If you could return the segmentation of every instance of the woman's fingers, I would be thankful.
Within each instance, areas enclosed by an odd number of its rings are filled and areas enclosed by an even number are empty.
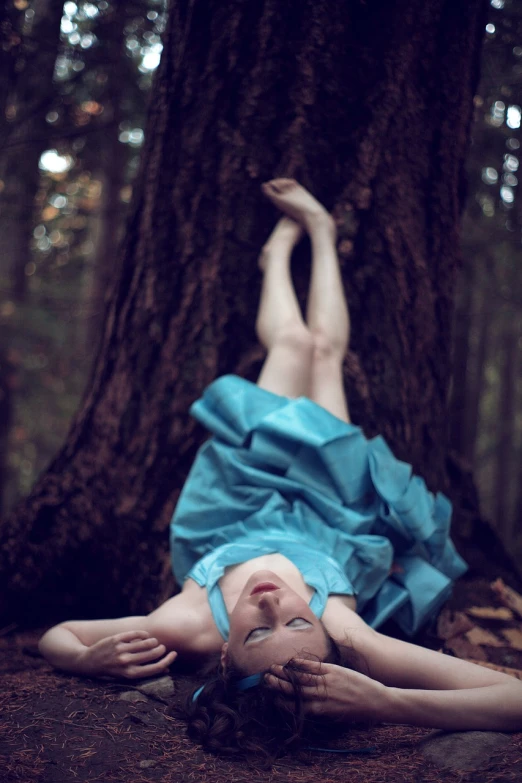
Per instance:
[[[323,679],[316,676],[295,672],[300,686],[300,690],[303,698],[309,699],[318,697],[318,688],[321,684]],[[268,686],[274,689],[279,690],[283,693],[290,695],[294,695],[294,688],[291,682],[274,674],[270,673],[266,675],[266,682]]]
[[[304,659],[294,658],[294,663],[305,669],[310,672],[316,675],[323,675],[327,673],[327,667],[330,665],[323,662],[312,659]]]
[[[270,673],[266,675],[266,682],[269,687],[273,689],[278,690],[285,694],[289,695],[293,695],[294,691],[292,684],[288,681]]]
[[[119,649],[126,652],[138,652],[148,650],[152,648],[157,647],[159,644],[158,640],[154,637],[150,637],[145,639],[139,639],[121,643]]]
[[[140,651],[122,653],[122,656],[125,660],[125,662],[135,664],[140,664],[158,659],[166,653],[166,647],[162,644],[153,647],[153,648]]]
[[[299,682],[301,696],[308,702],[322,702],[326,697],[327,691],[324,676],[326,674],[324,664],[318,661],[309,661],[304,659],[295,662],[301,664],[307,664],[310,671],[305,672],[301,671],[292,670],[292,674]],[[294,695],[294,689],[290,681],[288,673],[282,665],[272,665],[270,668],[270,673],[266,675],[266,681],[269,687],[277,690],[286,695]],[[313,711],[317,705],[310,705]]]
[[[302,698],[311,706],[307,706],[306,711],[312,713],[316,710],[318,715],[320,710],[319,704],[324,698],[324,694],[319,694],[316,686],[301,685],[300,692]],[[293,697],[295,693],[294,688],[291,683],[286,680],[281,679],[269,673],[266,677],[266,683],[271,689],[276,690],[286,696]]]
[[[140,630],[136,630],[132,631],[129,631],[118,634],[113,637],[116,642],[130,642],[136,639],[145,639],[150,638],[150,634],[146,631]]]
[[[125,642],[142,641],[146,639],[150,639],[150,634],[146,631],[137,631],[125,631],[122,633],[118,633],[110,637],[115,642]]]
[[[152,664],[138,665],[134,665],[129,666],[126,672],[126,676],[130,678],[137,678],[150,677],[163,671],[174,661],[177,656],[177,652],[171,651],[160,660]]]
[[[314,666],[310,666],[308,671],[300,671],[292,669],[292,675],[297,678],[302,685],[316,686],[322,681],[323,675],[327,673],[319,667],[321,667],[321,663],[316,661],[307,661],[303,660],[302,663],[311,664],[317,664]],[[270,672],[280,679],[289,680],[290,676],[283,666],[279,665],[272,665],[270,668]],[[302,664],[300,660],[298,664]]]

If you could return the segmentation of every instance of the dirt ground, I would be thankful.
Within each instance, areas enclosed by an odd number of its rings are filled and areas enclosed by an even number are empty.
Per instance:
[[[359,748],[372,746],[376,749],[367,755],[313,753],[301,764],[289,757],[282,759],[270,772],[249,768],[244,762],[219,759],[196,748],[185,735],[183,722],[168,714],[172,705],[181,703],[199,680],[187,675],[163,679],[153,694],[139,691],[144,682],[83,679],[54,671],[38,654],[36,643],[43,630],[4,633],[0,640],[0,783],[82,783],[131,781],[135,783],[179,783],[210,780],[214,783],[257,783],[263,781],[379,783],[425,783],[443,780],[447,783],[522,781],[522,734],[500,734],[464,733],[451,735],[408,726],[381,725],[370,729],[350,729],[342,745]],[[472,625],[480,631],[470,631],[470,616],[462,612],[471,607],[506,608],[485,581],[461,581],[442,617],[414,641],[464,657],[477,658],[522,672],[522,648],[516,633],[522,631],[522,619],[514,613],[509,619],[472,617]],[[427,751],[439,737],[455,738],[456,748],[466,735],[472,744],[471,762],[457,752],[445,753],[435,761]],[[485,753],[485,746],[491,738],[491,748]]]

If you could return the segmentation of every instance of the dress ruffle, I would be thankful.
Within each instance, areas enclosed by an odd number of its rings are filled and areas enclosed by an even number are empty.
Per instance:
[[[171,527],[172,570],[181,584],[194,564],[214,548],[237,541],[286,532],[332,557],[341,565],[357,596],[358,613],[375,628],[391,616],[409,636],[414,634],[441,606],[451,593],[452,581],[468,570],[450,539],[451,502],[441,493],[431,494],[422,478],[412,473],[411,465],[395,458],[381,435],[368,440],[359,427],[342,421],[307,398],[290,399],[273,394],[237,376],[226,375],[213,382],[191,408],[191,413],[214,435],[200,448],[177,504]]]

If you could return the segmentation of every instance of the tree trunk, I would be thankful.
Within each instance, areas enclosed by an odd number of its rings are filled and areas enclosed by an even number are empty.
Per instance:
[[[495,496],[495,527],[504,534],[509,527],[510,501],[510,490],[512,474],[513,444],[513,437],[516,411],[515,400],[516,368],[518,335],[509,313],[504,313],[503,326],[501,336],[501,354],[502,358],[499,407],[498,412],[498,442],[496,458],[494,490]]]
[[[9,2],[4,5],[2,21],[0,29],[0,129],[5,125],[7,117],[9,103],[16,80],[16,62],[21,55],[22,45],[21,29],[23,24],[24,16],[21,10],[16,8],[14,2]]]
[[[407,458],[433,489],[446,489],[447,409],[454,282],[459,259],[458,228],[463,196],[463,162],[467,147],[486,10],[481,0],[398,0],[377,5],[335,0],[251,0],[176,0],[171,6],[162,59],[155,85],[139,181],[98,356],[88,388],[65,445],[25,501],[4,524],[5,544],[0,565],[5,611],[25,610],[27,618],[87,614],[145,611],[172,589],[167,550],[167,527],[194,454],[207,435],[187,414],[188,407],[216,375],[238,371],[255,380],[263,353],[256,346],[254,323],[261,281],[255,259],[277,216],[260,194],[260,183],[275,176],[296,177],[333,211],[338,223],[340,258],[353,320],[353,337],[345,368],[352,415],[369,436],[382,431],[399,457]],[[310,268],[302,251],[295,263],[297,292],[303,303]]]
[[[38,0],[33,4],[36,22],[32,34],[35,40],[34,52],[26,51],[24,59],[20,58],[23,68],[14,87],[14,93],[11,97],[9,118],[2,129],[2,166],[5,182],[1,197],[2,217],[2,235],[0,239],[2,262],[11,273],[11,294],[16,301],[24,302],[26,293],[26,267],[30,257],[30,245],[34,223],[35,198],[40,179],[39,164],[40,156],[47,147],[50,134],[45,118],[54,97],[53,84],[54,67],[60,43],[60,26],[63,10],[63,0]]]
[[[102,181],[102,200],[96,235],[95,250],[93,254],[94,264],[90,274],[85,297],[88,315],[85,326],[85,338],[87,351],[97,345],[101,337],[103,317],[107,304],[107,295],[113,284],[116,269],[115,264],[118,254],[124,222],[122,216],[125,206],[121,200],[121,190],[123,186],[127,153],[118,139],[118,126],[108,131],[108,138],[103,151],[106,164],[105,169],[97,173],[96,177]]]
[[[493,312],[493,301],[490,290],[482,283],[482,293],[478,316],[478,339],[472,377],[469,387],[467,403],[467,412],[468,430],[466,439],[467,447],[466,455],[473,467],[475,467],[476,449],[480,418],[480,411],[482,392],[484,387],[486,364],[490,342],[490,330]]]
[[[457,522],[453,529],[453,537],[460,550],[465,556],[471,569],[479,573],[483,577],[493,579],[500,576],[518,588],[522,588],[522,570],[505,538],[503,544],[495,518],[493,523],[480,511],[479,498],[473,475],[474,467],[478,470],[486,455],[475,455],[482,394],[485,387],[486,361],[497,348],[492,341],[494,307],[499,307],[500,299],[494,297],[492,290],[502,287],[500,281],[492,288],[492,279],[495,273],[493,259],[488,257],[486,261],[485,280],[484,273],[476,275],[477,285],[482,288],[481,301],[473,316],[478,333],[475,355],[470,367],[468,390],[466,397],[466,418],[468,430],[465,440],[467,447],[465,451],[449,450],[447,463],[452,487],[452,499],[454,503],[454,515]],[[486,451],[490,456],[497,453],[496,445]],[[495,432],[500,430],[500,417],[496,417]],[[507,287],[513,290],[514,278]]]
[[[464,457],[469,460],[469,445],[467,441],[469,432],[469,413],[468,403],[470,396],[470,369],[469,365],[470,349],[470,334],[472,327],[475,284],[475,278],[473,266],[468,263],[463,275],[459,282],[460,288],[456,303],[453,333],[453,363],[452,390],[450,404],[451,421],[450,426],[450,440],[451,448]]]
[[[86,157],[88,166],[102,182],[102,204],[99,216],[98,229],[93,257],[95,261],[90,280],[90,291],[86,294],[89,316],[87,320],[86,339],[90,346],[97,346],[101,337],[103,318],[107,303],[107,294],[113,284],[122,231],[125,223],[124,214],[127,206],[121,201],[121,191],[124,184],[129,155],[128,150],[119,140],[120,124],[123,118],[122,103],[125,97],[121,95],[122,85],[132,77],[126,55],[124,28],[137,9],[131,7],[128,14],[122,9],[106,15],[103,20],[104,68],[107,73],[106,88],[97,98],[104,107],[104,120],[108,127],[92,135]]]
[[[517,554],[522,554],[522,446],[518,452],[517,457],[516,474],[517,482],[516,480],[517,493],[513,518],[513,523],[511,531],[512,544]]]
[[[0,514],[4,508],[5,490],[7,483],[8,469],[7,460],[8,450],[8,439],[12,415],[12,381],[13,369],[3,345],[0,345]],[[1,329],[0,334],[5,335],[5,329]]]

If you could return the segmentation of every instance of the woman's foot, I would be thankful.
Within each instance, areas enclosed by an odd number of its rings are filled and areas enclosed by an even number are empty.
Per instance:
[[[303,229],[299,223],[288,217],[283,217],[277,223],[264,245],[260,254],[258,263],[260,270],[265,271],[267,262],[270,257],[281,253],[290,255],[294,247],[298,244],[304,233]]]
[[[315,199],[309,192],[294,179],[278,178],[262,184],[261,188],[264,194],[280,209],[300,224],[310,233],[320,226],[327,227],[335,234],[335,223],[332,217],[320,202]]]

